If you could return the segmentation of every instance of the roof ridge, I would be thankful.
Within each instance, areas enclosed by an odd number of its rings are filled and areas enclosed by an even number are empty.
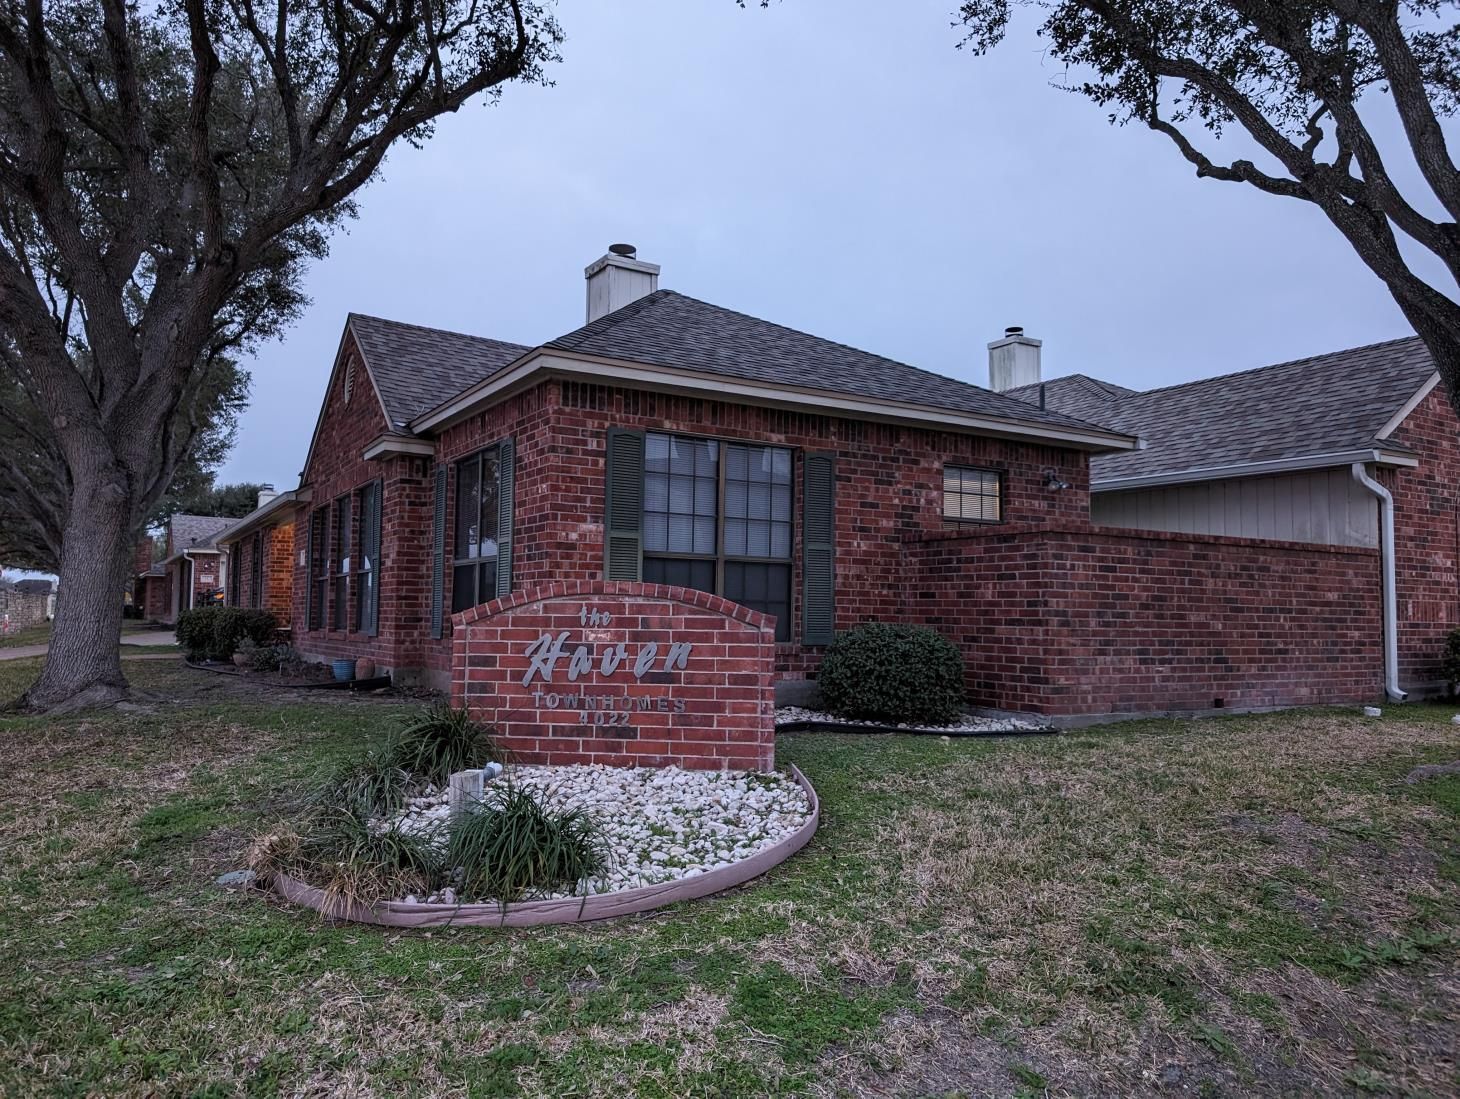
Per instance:
[[[686,297],[668,289],[659,289],[640,297],[614,310],[548,341],[539,346],[550,347],[566,342],[569,338],[581,339],[591,335],[598,335],[639,314],[668,297],[673,296]]]
[[[454,336],[489,343],[515,347],[530,348],[536,345],[518,343],[514,341],[501,339],[432,326],[423,325],[352,311],[347,313],[347,324],[357,319],[376,322],[427,333]]]
[[[1169,393],[1175,390],[1217,382],[1224,382],[1232,379],[1280,368],[1301,366],[1337,356],[1370,351],[1398,344],[1412,342],[1423,343],[1416,334],[1327,352],[1207,377],[1144,390],[1134,390],[1132,395],[1147,396]]]

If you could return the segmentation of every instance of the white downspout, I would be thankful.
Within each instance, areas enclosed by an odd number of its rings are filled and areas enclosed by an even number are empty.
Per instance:
[[[194,574],[196,569],[196,562],[190,555],[188,551],[184,551],[182,556],[188,565],[187,589],[186,600],[187,609],[194,609],[194,595],[196,578]]]
[[[1363,462],[1354,462],[1351,468],[1356,481],[1378,498],[1380,504],[1383,643],[1386,695],[1394,701],[1403,701],[1408,695],[1399,686],[1397,639],[1397,603],[1395,569],[1394,508],[1392,493],[1371,477]]]

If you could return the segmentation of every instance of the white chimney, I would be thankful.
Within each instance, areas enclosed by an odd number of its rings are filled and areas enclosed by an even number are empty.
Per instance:
[[[1006,327],[1004,338],[988,343],[989,361],[989,388],[997,392],[1039,383],[1041,379],[1041,341],[1025,336],[1022,327]]]
[[[587,284],[587,305],[586,318],[589,323],[656,291],[658,287],[659,265],[637,261],[635,246],[627,244],[612,244],[606,254],[585,269]]]
[[[257,497],[256,509],[262,507],[280,495],[272,484],[265,484],[260,486]]]

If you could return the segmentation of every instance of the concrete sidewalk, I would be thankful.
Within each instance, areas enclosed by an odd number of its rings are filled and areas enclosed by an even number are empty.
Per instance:
[[[141,633],[125,634],[120,638],[123,647],[145,647],[149,646],[176,645],[176,639],[174,633],[161,631],[149,631]],[[0,662],[38,657],[47,654],[48,644],[38,644],[0,649]],[[144,659],[175,658],[180,652],[161,652],[153,653],[124,651],[122,655],[123,659]]]

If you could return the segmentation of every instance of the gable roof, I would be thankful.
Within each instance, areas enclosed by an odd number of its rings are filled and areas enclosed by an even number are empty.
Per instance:
[[[1103,398],[1086,385],[1064,385],[1065,378],[1045,383],[1046,405],[1085,416],[1120,430],[1141,435],[1145,449],[1095,456],[1091,461],[1092,481],[1098,484],[1150,478],[1205,479],[1200,472],[1211,471],[1211,480],[1229,474],[1231,467],[1335,456],[1336,461],[1356,451],[1379,449],[1405,455],[1410,449],[1384,438],[1394,418],[1434,376],[1436,367],[1419,338],[1409,337],[1152,390],[1111,394]],[[1018,390],[1023,399],[1038,399],[1036,385]]]
[[[1010,397],[887,358],[691,298],[669,290],[658,290],[548,343],[544,348],[711,374],[769,385],[816,389],[886,401],[895,401],[1055,427],[1089,429],[1097,426],[1055,410],[1041,410]]]
[[[412,419],[499,370],[531,349],[522,345],[351,313],[346,321],[377,390],[391,428],[400,430]]]
[[[15,582],[14,586],[15,590],[24,593],[34,593],[49,594],[53,588],[53,582],[49,579],[27,578]]]
[[[172,516],[169,522],[171,554],[176,555],[184,550],[212,548],[215,536],[236,521],[232,518],[221,516],[203,516],[178,513]]]

